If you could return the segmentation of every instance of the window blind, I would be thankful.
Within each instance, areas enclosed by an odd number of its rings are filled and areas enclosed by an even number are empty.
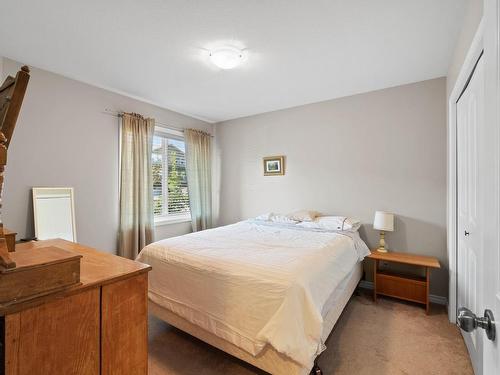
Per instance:
[[[163,217],[183,215],[189,215],[189,199],[186,172],[185,143],[183,140],[173,136],[172,137],[162,132],[156,132],[153,139],[153,152],[152,156],[154,215],[157,217]]]

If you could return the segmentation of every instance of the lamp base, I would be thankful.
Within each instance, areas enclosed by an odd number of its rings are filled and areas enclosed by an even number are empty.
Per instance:
[[[385,232],[383,231],[380,232],[380,237],[379,246],[377,250],[377,251],[382,253],[386,253],[388,252],[386,248],[385,247]]]

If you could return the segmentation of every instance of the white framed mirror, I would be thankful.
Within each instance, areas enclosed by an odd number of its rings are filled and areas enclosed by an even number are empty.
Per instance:
[[[69,241],[76,242],[76,232],[74,202],[74,190],[70,187],[32,187],[33,197],[34,222],[35,230],[35,235],[38,240],[42,240],[58,238],[64,239]]]

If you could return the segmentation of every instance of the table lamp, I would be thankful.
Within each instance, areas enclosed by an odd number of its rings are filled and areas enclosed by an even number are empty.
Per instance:
[[[380,236],[379,247],[376,251],[386,253],[387,251],[385,247],[385,241],[384,237],[386,231],[394,231],[394,214],[381,211],[376,211],[374,219],[373,228],[380,231]]]

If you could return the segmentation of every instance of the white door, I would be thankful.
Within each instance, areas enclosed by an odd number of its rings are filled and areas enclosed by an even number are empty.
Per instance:
[[[484,331],[482,329],[483,345],[483,370],[484,375],[495,374],[500,374],[500,332],[500,0],[484,0],[484,42],[485,74],[485,131],[482,139],[480,153],[481,175],[484,180],[484,220],[485,238],[484,243],[485,257],[483,302],[480,310],[475,313],[483,316],[485,309],[490,309],[497,321],[496,326],[496,337],[494,341],[488,339]]]
[[[457,257],[457,306],[467,308],[474,312],[479,311],[480,303],[482,299],[481,292],[483,261],[483,226],[481,222],[481,207],[479,156],[478,152],[481,133],[484,122],[484,60],[480,58],[468,84],[457,103],[457,212],[458,216],[457,237],[458,252]],[[476,375],[482,374],[482,350],[483,346],[482,333],[478,329],[471,332],[462,331]]]
[[[456,104],[457,129],[456,149],[457,209],[456,239],[457,247],[457,292],[456,299],[458,310],[457,319],[469,351],[476,375],[500,375],[500,121],[500,0],[483,0],[483,18],[473,42],[468,58],[482,48],[484,53],[479,60],[467,86]]]

